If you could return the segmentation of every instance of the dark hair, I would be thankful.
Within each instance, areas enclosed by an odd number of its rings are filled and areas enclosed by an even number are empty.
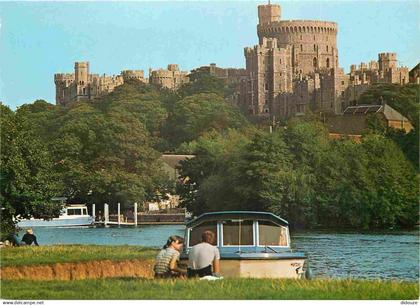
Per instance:
[[[206,242],[210,244],[213,244],[215,238],[215,234],[211,231],[207,230],[202,233],[202,242]]]
[[[184,238],[181,237],[177,235],[173,235],[169,237],[166,243],[163,247],[163,249],[165,249],[169,247],[172,243],[172,242],[176,242],[177,241],[178,243],[182,243],[183,245],[184,241]]]

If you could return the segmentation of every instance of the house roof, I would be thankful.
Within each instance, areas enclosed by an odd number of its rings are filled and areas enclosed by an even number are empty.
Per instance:
[[[162,158],[163,161],[173,169],[176,169],[177,166],[180,165],[180,161],[182,161],[193,158],[196,156],[194,155],[185,155],[167,154],[163,154],[161,158]]]
[[[186,223],[186,227],[190,227],[200,223],[206,220],[220,220],[241,219],[249,219],[270,220],[277,224],[288,226],[288,222],[287,221],[272,213],[267,212],[251,211],[222,211],[220,212],[214,212],[206,213],[202,214],[196,218]]]
[[[368,128],[366,120],[368,116],[376,113],[378,114],[382,114],[386,120],[391,121],[408,121],[408,119],[402,115],[397,111],[390,106],[386,104],[384,105],[364,105],[350,106],[345,109],[342,115],[331,116],[325,117],[325,123],[328,128],[330,133],[338,134],[355,135],[361,135]]]
[[[412,68],[409,72],[410,76],[414,76],[416,74],[418,75],[420,71],[420,63],[417,64],[417,65]]]
[[[408,121],[408,119],[401,114],[396,110],[387,104],[383,104],[385,105],[364,105],[350,106],[345,109],[343,113],[343,115],[347,116],[352,115],[365,115],[377,113],[383,113],[385,117],[387,120],[391,120]]]
[[[385,104],[382,110],[382,111],[387,119],[390,120],[404,121],[408,121],[408,119],[396,110],[389,106],[390,105]]]
[[[383,105],[359,105],[355,106],[350,106],[345,109],[343,113],[343,115],[362,115],[375,113],[379,112],[382,106]]]

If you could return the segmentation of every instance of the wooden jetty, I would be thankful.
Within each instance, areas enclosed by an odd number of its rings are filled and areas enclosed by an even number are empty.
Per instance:
[[[119,202],[118,204],[118,211],[116,215],[109,215],[109,205],[104,203],[104,210],[103,219],[96,220],[95,219],[94,225],[103,226],[125,226],[150,225],[181,225],[185,224],[185,213],[158,213],[154,214],[148,213],[139,213],[137,203],[134,204],[133,218],[131,222],[121,214],[121,207]],[[92,216],[96,219],[95,210],[95,203],[92,206]]]

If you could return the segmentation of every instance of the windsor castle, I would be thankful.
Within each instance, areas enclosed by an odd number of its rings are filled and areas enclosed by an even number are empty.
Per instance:
[[[372,84],[383,83],[404,84],[409,83],[409,68],[398,66],[397,55],[393,53],[379,53],[377,61],[351,66],[348,74],[340,67],[337,44],[338,26],[335,22],[306,20],[281,20],[281,6],[276,4],[258,5],[258,18],[257,33],[259,40],[258,45],[244,48],[244,53],[246,65],[245,69],[221,68],[214,64],[198,68],[190,72],[180,71],[178,65],[170,64],[167,69],[149,70],[148,78],[145,78],[143,70],[124,70],[118,75],[111,76],[90,74],[88,62],[75,62],[74,73],[60,73],[54,75],[56,90],[56,103],[62,105],[81,100],[92,100],[113,91],[115,87],[121,85],[129,79],[136,79],[141,82],[155,84],[171,90],[176,90],[183,84],[193,80],[194,72],[204,71],[235,85],[236,90],[234,101],[250,115],[272,118],[285,118],[309,111],[340,114],[349,106],[353,105],[364,91]],[[419,83],[418,70],[415,78],[410,79],[411,82]]]

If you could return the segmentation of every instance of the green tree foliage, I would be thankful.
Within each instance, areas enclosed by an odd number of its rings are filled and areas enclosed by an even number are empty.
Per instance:
[[[152,86],[142,83],[136,80],[131,80],[117,87],[113,92],[98,100],[95,107],[106,113],[119,112],[124,111],[130,113],[140,121],[150,133],[153,137],[159,137],[161,128],[168,115],[165,106],[162,102],[162,93],[157,89]]]
[[[102,111],[93,105],[86,103],[76,103],[67,109],[66,113],[58,118],[60,127],[52,144],[53,154],[56,159],[56,168],[63,180],[66,194],[75,201],[96,203],[111,202],[131,203],[144,200],[153,194],[158,184],[163,181],[163,174],[160,169],[159,153],[151,148],[149,134],[136,112],[130,112],[122,107],[113,107],[105,108],[107,112]]]
[[[391,140],[379,135],[367,135],[360,144],[348,139],[338,141],[329,139],[327,131],[323,125],[315,121],[294,120],[290,122],[286,129],[269,134],[261,132],[245,137],[243,134],[239,144],[232,149],[232,143],[237,143],[228,137],[228,141],[220,141],[221,136],[201,138],[195,145],[196,158],[184,162],[181,171],[185,182],[180,184],[182,201],[188,209],[197,214],[208,211],[223,210],[258,210],[274,212],[288,219],[294,226],[315,227],[336,227],[366,229],[373,228],[388,228],[398,226],[414,226],[418,213],[417,198],[419,192],[415,172],[397,145]]]
[[[56,182],[57,178],[53,170],[53,165],[50,154],[43,142],[33,128],[32,125],[25,116],[19,115],[13,112],[7,107],[0,104],[1,145],[0,178],[1,224],[1,230],[3,235],[7,234],[14,230],[14,225],[13,216],[18,216],[22,218],[36,217],[51,218],[59,214],[61,207],[59,203],[49,200],[57,194],[58,186]]]
[[[178,91],[179,96],[183,98],[184,97],[190,96],[202,93],[213,93],[225,98],[231,97],[234,92],[234,87],[223,80],[215,77],[206,72],[197,72],[190,75],[190,82],[183,85]]]
[[[191,143],[189,152],[197,156],[189,160],[181,162],[180,175],[180,182],[178,185],[178,192],[182,198],[182,205],[192,212],[197,215],[206,211],[213,211],[224,208],[225,202],[235,200],[234,194],[218,193],[211,193],[212,186],[216,185],[223,186],[225,191],[227,190],[225,186],[230,175],[225,171],[231,163],[233,158],[238,154],[249,141],[247,136],[233,129],[230,129],[221,133],[214,130],[205,134],[192,143]],[[213,196],[219,196],[218,200]]]
[[[165,138],[175,147],[179,146],[182,142],[189,142],[196,139],[207,132],[213,129],[217,131],[221,131],[230,128],[237,128],[246,127],[248,124],[247,120],[240,114],[239,110],[228,104],[223,97],[214,93],[201,93],[186,97],[176,102],[173,112],[168,119],[164,131]]]

